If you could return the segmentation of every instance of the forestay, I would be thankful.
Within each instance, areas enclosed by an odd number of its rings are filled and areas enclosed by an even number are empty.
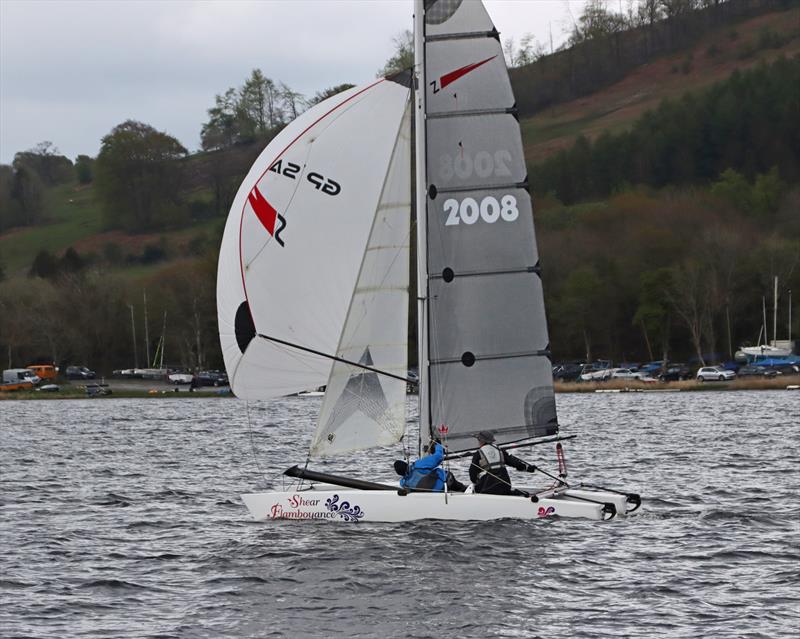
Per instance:
[[[220,251],[217,292],[219,329],[226,367],[235,395],[249,399],[266,399],[324,385],[332,368],[330,356],[336,353],[374,219],[409,98],[408,87],[390,80],[379,80],[369,86],[350,89],[318,104],[290,124],[267,146],[249,172],[235,198],[227,222]]]
[[[481,430],[492,430],[500,443],[553,434],[558,430],[553,391],[548,339],[530,197],[527,191],[527,174],[513,96],[497,32],[481,3],[452,0],[426,1],[424,42],[427,164],[427,241],[430,419],[432,431],[445,425],[450,451],[474,447],[474,434]]]

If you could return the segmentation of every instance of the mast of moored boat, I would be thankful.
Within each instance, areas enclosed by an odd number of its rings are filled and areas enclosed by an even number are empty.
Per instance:
[[[774,278],[774,291],[773,326],[773,345],[777,346],[777,328],[778,306],[778,278],[776,275]]]
[[[421,453],[421,441],[424,433],[430,433],[428,354],[428,284],[427,261],[426,170],[425,72],[424,55],[424,0],[415,0],[414,21],[415,111],[415,142],[416,148],[415,159],[416,165],[415,169],[417,258],[418,356],[419,429],[418,454]]]

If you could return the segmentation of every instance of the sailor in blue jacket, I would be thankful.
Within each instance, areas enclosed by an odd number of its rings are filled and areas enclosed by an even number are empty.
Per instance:
[[[443,446],[433,439],[424,450],[428,453],[416,461],[410,464],[400,460],[395,461],[394,467],[396,472],[401,476],[400,483],[401,487],[412,490],[439,492],[443,491],[446,483],[450,491],[463,492],[466,487],[455,479],[452,474],[440,467],[445,453]]]

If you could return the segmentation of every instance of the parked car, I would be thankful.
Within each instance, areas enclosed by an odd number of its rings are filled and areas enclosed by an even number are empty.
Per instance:
[[[696,378],[699,382],[712,381],[728,381],[736,378],[736,373],[733,371],[725,369],[719,366],[713,366],[709,367],[702,367],[697,371]]]
[[[35,385],[41,381],[38,375],[28,368],[18,368],[16,369],[8,369],[4,370],[2,380],[4,384],[24,384],[28,383]]]
[[[762,366],[754,365],[747,365],[740,368],[737,373],[737,376],[742,377],[761,377],[770,378],[775,377],[781,373],[780,371]]]
[[[641,372],[645,374],[654,375],[659,373],[663,367],[663,360],[659,360],[657,361],[653,361],[640,366],[637,368],[638,372]]]
[[[658,374],[658,379],[663,382],[681,381],[690,379],[691,375],[690,369],[685,364],[670,364],[663,373]]]
[[[96,375],[95,371],[93,371],[84,366],[68,366],[66,370],[66,377],[69,379],[95,379]]]
[[[219,371],[200,371],[195,374],[192,383],[195,386],[221,386],[228,385],[229,381],[226,373]]]

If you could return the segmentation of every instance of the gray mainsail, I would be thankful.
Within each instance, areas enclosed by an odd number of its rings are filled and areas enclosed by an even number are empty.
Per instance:
[[[428,418],[422,420],[434,433],[441,429],[452,452],[474,447],[477,431],[492,430],[500,443],[555,434],[558,430],[542,287],[525,162],[514,99],[497,32],[481,2],[453,0],[425,0],[423,70],[425,117],[425,158],[427,306],[422,329],[427,332],[427,390],[422,399]]]

